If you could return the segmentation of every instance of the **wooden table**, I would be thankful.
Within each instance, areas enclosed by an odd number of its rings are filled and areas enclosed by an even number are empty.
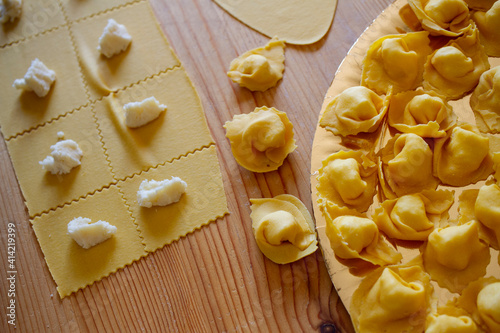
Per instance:
[[[0,301],[0,332],[11,332],[15,329],[7,323],[6,311],[9,288],[7,277],[7,223],[14,223],[16,227],[16,314],[17,330],[21,332],[100,331],[191,332],[279,331],[290,332],[318,331],[333,322],[342,332],[353,332],[349,317],[331,282],[320,251],[292,264],[278,266],[263,256],[256,245],[251,229],[249,198],[268,197],[288,193],[299,197],[312,212],[309,180],[311,148],[318,116],[324,96],[340,63],[355,40],[380,12],[390,4],[391,0],[339,0],[334,22],[327,36],[317,43],[307,46],[287,46],[284,78],[277,87],[262,93],[253,93],[232,83],[226,75],[230,61],[245,51],[266,44],[268,38],[243,25],[210,0],[150,0],[165,34],[185,67],[201,98],[212,134],[216,140],[229,207],[230,215],[150,255],[97,283],[61,300],[58,295],[33,231],[29,224],[28,217],[4,141],[0,139]],[[285,111],[294,125],[298,147],[278,171],[261,174],[249,173],[235,162],[222,125],[236,114],[252,112],[255,107],[264,105]]]

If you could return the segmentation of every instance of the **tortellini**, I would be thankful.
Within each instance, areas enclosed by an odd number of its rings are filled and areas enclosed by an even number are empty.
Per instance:
[[[475,115],[477,125],[481,132],[496,133],[500,133],[500,66],[497,66],[483,73],[480,78],[479,82],[472,94],[470,100],[470,105]]]
[[[373,132],[377,129],[384,118],[387,110],[387,99],[383,99],[371,90],[363,86],[355,86],[345,90],[334,98],[327,106],[319,122],[320,125],[335,134],[343,136],[351,135],[355,135],[361,132]]]
[[[252,228],[258,247],[265,256],[274,262],[280,264],[284,264],[296,261],[316,251],[317,247],[317,239],[313,219],[305,206],[299,199],[294,196],[286,194],[282,194],[270,199],[251,199],[251,210]]]
[[[226,130],[226,137],[230,140],[232,152],[236,160],[240,165],[249,170],[255,172],[266,172],[278,169],[283,163],[285,158],[296,148],[292,123],[289,120],[285,112],[280,111],[274,108],[261,107],[248,114],[235,115],[232,121],[227,121],[224,126]]]
[[[419,90],[399,93],[391,98],[388,114],[388,123],[397,130],[404,133],[413,133],[422,137],[435,138],[446,136],[446,131],[456,124],[457,117],[449,103],[437,96]]]
[[[446,137],[435,140],[434,155],[434,173],[440,179],[442,183],[453,186],[465,186],[487,178],[493,171],[493,161],[489,146],[489,138],[480,134],[476,128],[468,124],[463,124],[452,129]]]
[[[384,266],[390,264],[395,264],[401,261],[402,255],[394,249],[380,233],[378,228],[374,221],[363,216],[345,215],[332,218],[328,214],[325,215],[326,221],[326,229],[325,231],[335,255],[343,259],[361,259],[376,265]]]
[[[360,155],[377,163],[378,168],[366,168],[366,161],[342,151],[325,159],[317,177],[318,207],[326,222],[326,235],[335,254],[333,269],[356,276],[365,275],[358,289],[354,292],[349,310],[356,332],[391,332],[464,333],[500,332],[500,281],[475,297],[476,309],[474,313],[462,306],[453,293],[461,293],[487,274],[498,277],[496,264],[500,241],[500,136],[491,134],[500,134],[500,67],[488,69],[498,61],[487,56],[500,56],[500,0],[408,0],[408,5],[397,6],[399,17],[415,32],[382,36],[371,43],[362,62],[361,85],[346,89],[326,104],[318,125],[336,135],[334,145],[323,150],[358,149]],[[377,170],[380,193],[373,199],[376,189],[371,190],[364,172]],[[337,88],[358,84],[348,77]],[[475,112],[477,128],[473,124],[471,110]],[[458,198],[459,216],[456,211],[455,190]],[[434,299],[430,280],[437,289]],[[352,68],[359,68],[359,62],[353,61]],[[338,280],[345,277],[343,273],[336,276]]]
[[[466,2],[462,0],[407,0],[410,6],[424,29],[428,31],[433,35],[441,35],[451,37],[456,37],[463,34],[467,30],[470,28],[469,10]]]
[[[362,212],[366,211],[373,202],[373,198],[376,192],[377,178],[377,165],[375,162],[360,151],[340,151],[330,155],[322,162],[322,166],[318,172],[316,189],[320,203],[324,201],[331,202],[336,205],[342,207],[347,207]]]
[[[491,229],[481,222],[476,215],[476,203],[480,190],[478,189],[466,189],[460,194],[458,202],[460,207],[458,207],[459,213],[458,224],[464,224],[470,221],[475,220],[479,222],[479,238],[486,242],[491,247],[495,249],[499,249],[499,243],[494,229]],[[496,207],[500,205],[500,203],[494,204],[496,200],[495,193],[488,193],[491,191],[485,190],[490,187],[486,185],[482,187],[482,197],[485,199],[481,199],[478,205],[479,216],[486,214],[494,213]],[[485,205],[490,203],[494,203],[491,207],[486,208]],[[492,195],[492,198],[484,198],[485,194]],[[493,223],[489,225],[495,225]]]
[[[488,57],[479,41],[479,34],[477,29],[471,28],[467,33],[460,37],[447,43],[444,47],[439,48],[428,57],[424,67],[423,82],[424,89],[428,91],[433,91],[440,95],[449,99],[458,99],[462,97],[474,88],[477,84],[482,73],[490,68]]]
[[[393,332],[420,333],[424,331],[428,307],[432,297],[432,287],[428,276],[419,265],[405,267],[385,267],[370,273],[360,284],[352,296],[351,315],[356,332],[370,333]]]
[[[378,39],[370,45],[363,62],[361,84],[371,89],[380,95],[385,94],[415,89],[422,83],[423,66],[427,57],[432,51],[429,45],[429,38],[427,32],[411,32],[405,34],[385,36]]]
[[[478,222],[471,221],[461,225],[435,229],[429,236],[427,243],[423,251],[423,260],[425,269],[440,286],[446,288],[452,292],[459,292],[471,282],[485,275],[487,266],[490,260],[490,253],[488,245],[479,239]]]
[[[428,144],[418,135],[411,133],[405,134],[398,134],[389,140],[384,148],[379,152],[381,156],[381,166],[379,170],[380,183],[386,198],[393,198],[408,194],[421,192],[426,189],[437,189],[438,181],[433,175],[432,171],[433,161],[433,154]]]
[[[485,185],[480,188],[474,205],[474,213],[479,222],[487,228],[486,232],[489,239],[493,239],[490,242],[498,251],[500,242],[500,187],[494,183],[490,185]]]
[[[452,316],[445,314],[439,315],[433,315],[429,317],[428,321],[429,323],[426,328],[425,333],[479,333],[478,327],[474,322],[471,317],[465,315],[459,316]]]
[[[500,282],[495,282],[490,284],[489,284],[482,288],[477,297],[477,306],[478,312],[481,318],[490,331],[491,332],[500,332]]]
[[[481,42],[484,45],[486,53],[490,56],[496,57],[500,57],[500,2],[496,1],[488,11],[484,12],[478,11],[473,14],[473,20],[475,21],[480,32]]]
[[[471,314],[473,318],[481,327],[483,332],[500,332],[500,280],[493,277],[489,277],[487,278],[482,278],[469,284],[463,291],[456,303],[461,307]]]
[[[372,218],[381,230],[389,237],[402,240],[425,241],[434,228],[444,223],[448,218],[448,211],[454,201],[454,192],[442,190],[438,191],[428,190],[417,194],[410,194],[394,199],[385,201],[376,209]]]
[[[278,81],[282,78],[284,69],[284,55],[285,41],[279,39],[275,37],[269,41],[267,45],[246,52],[236,58],[231,62],[229,71],[227,74],[233,82],[238,83],[240,86],[245,87],[252,91],[264,91],[276,85]]]

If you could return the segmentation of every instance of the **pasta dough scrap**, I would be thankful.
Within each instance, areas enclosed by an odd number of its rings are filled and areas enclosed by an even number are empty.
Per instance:
[[[283,194],[273,197],[275,198],[250,199],[251,205],[251,211],[252,227],[255,239],[258,246],[262,253],[269,259],[278,264],[285,264],[293,262],[315,252],[317,248],[317,240],[314,223],[312,217],[303,203],[293,195]]]
[[[480,77],[479,82],[472,94],[470,100],[470,105],[475,115],[477,125],[481,132],[496,133],[500,133],[500,66],[498,66],[485,71]]]
[[[500,57],[500,2],[496,1],[492,6],[492,7],[485,12],[479,11],[475,12],[472,17],[476,24],[479,30],[480,34],[481,43],[484,45],[486,54],[490,56],[496,57]]]
[[[448,42],[445,46],[438,49],[429,56],[424,66],[423,81],[423,88],[428,91],[433,91],[442,96],[449,99],[459,99],[475,88],[479,81],[481,74],[490,68],[488,57],[480,43],[478,28],[471,28],[462,36]]]
[[[479,239],[479,233],[478,222],[474,221],[470,221],[462,225],[435,229],[428,237],[428,241],[423,250],[423,260],[425,269],[431,276],[441,287],[446,288],[452,292],[459,292],[465,288],[469,283],[485,275],[487,266],[490,260],[490,252],[486,243]]]
[[[436,140],[434,150],[434,174],[445,184],[453,186],[465,186],[487,178],[493,171],[493,162],[489,144],[489,138],[480,134],[477,128],[469,124],[461,124],[449,132],[447,136]]]
[[[293,125],[289,120],[285,112],[263,106],[248,114],[235,115],[231,121],[227,121],[224,125],[226,132],[226,137],[230,140],[232,153],[238,163],[243,167],[250,171],[257,172],[266,172],[276,170],[282,165],[286,157],[296,149],[293,129]]]
[[[398,332],[419,333],[424,331],[428,307],[432,300],[432,288],[429,277],[419,265],[412,266],[398,266],[381,268],[369,274],[360,284],[353,294],[351,305],[351,315],[356,332],[370,333],[389,332]]]
[[[377,178],[377,165],[371,158],[359,151],[340,151],[330,155],[322,161],[322,167],[318,170],[317,181],[317,192],[320,202],[330,202],[341,207],[347,207],[362,212],[366,211],[373,202],[373,198],[376,192]]]
[[[233,60],[230,65],[229,71],[227,74],[233,82],[238,83],[240,86],[245,87],[252,91],[264,91],[276,85],[279,80],[283,77],[284,65],[285,58],[284,55],[285,42],[275,37],[264,46],[246,52]]]
[[[402,240],[425,241],[436,226],[443,225],[447,220],[449,216],[448,211],[454,201],[454,192],[450,191],[442,190],[437,191],[433,190],[428,190],[415,194],[410,194],[394,199],[384,201],[376,210],[372,218],[382,232],[383,232],[389,237]]]
[[[361,132],[374,132],[380,125],[383,120],[388,108],[388,98],[382,98],[371,90],[363,86],[357,86],[346,89],[338,95],[329,103],[320,119],[319,124],[336,135],[346,136],[349,135],[355,135]]]
[[[423,67],[427,57],[432,51],[429,42],[428,32],[410,32],[410,33],[395,35],[388,35],[380,38],[371,44],[363,61],[362,71],[361,84],[371,89],[379,95],[386,94],[392,89],[392,93],[397,93],[403,91],[416,89],[422,82]]]
[[[439,35],[451,37],[456,37],[461,35],[467,31],[470,27],[469,9],[467,3],[462,0],[407,0],[410,6],[424,29],[428,31],[433,35]]]
[[[453,110],[452,106],[446,101],[432,93],[427,93],[421,90],[403,92],[391,97],[388,113],[388,123],[397,130],[404,133],[413,133],[422,137],[433,138],[437,138],[446,136],[446,131],[456,124],[457,117]]]
[[[326,234],[330,242],[330,245],[336,256],[343,259],[360,259],[376,265],[382,266],[399,263],[403,256],[393,247],[389,243],[380,232],[374,221],[359,214],[357,216],[353,215],[345,215],[336,217],[332,220],[326,214]]]
[[[402,134],[398,134],[389,140],[386,145],[379,151],[380,157],[379,178],[384,195],[388,198],[392,199],[407,194],[417,193],[427,189],[436,189],[439,181],[433,176],[432,169],[433,153],[428,144],[422,138],[415,134],[411,133],[406,133]]]
[[[311,0],[307,1],[299,0],[260,0],[244,1],[222,0],[213,0],[220,6],[236,18],[250,27],[269,37],[278,36],[284,39],[288,43],[301,45],[314,43],[320,40],[327,32],[332,22],[337,4],[337,0]]]

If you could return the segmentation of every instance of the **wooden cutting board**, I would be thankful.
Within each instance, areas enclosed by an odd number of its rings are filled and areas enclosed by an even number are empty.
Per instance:
[[[21,194],[4,141],[0,140],[0,303],[0,332],[14,332],[14,327],[8,324],[8,299],[15,299],[15,322],[19,332],[100,331],[196,332],[271,331],[318,331],[325,324],[334,323],[341,331],[353,332],[350,320],[331,282],[320,251],[293,264],[277,265],[266,259],[255,244],[251,229],[249,198],[268,197],[288,193],[299,197],[312,212],[310,185],[310,168],[311,148],[319,112],[326,92],[340,63],[353,43],[377,15],[390,4],[391,0],[363,0],[339,1],[333,25],[326,37],[312,46],[287,46],[285,75],[277,87],[262,93],[253,93],[232,83],[226,74],[230,61],[243,52],[265,44],[268,38],[254,31],[235,19],[210,0],[150,0],[164,33],[185,67],[201,98],[209,125],[217,144],[230,215],[150,255],[97,283],[61,300],[30,225]],[[254,174],[239,167],[232,156],[222,125],[236,114],[247,113],[262,105],[273,106],[286,112],[294,125],[298,147],[278,171],[262,174]],[[14,269],[9,269],[8,246],[8,228],[10,222],[14,227],[16,250]],[[15,286],[8,282],[11,275],[15,276]]]

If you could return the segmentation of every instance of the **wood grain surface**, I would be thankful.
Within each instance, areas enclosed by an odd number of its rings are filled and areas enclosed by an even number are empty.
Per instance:
[[[340,332],[353,332],[349,317],[337,294],[328,274],[320,251],[297,262],[285,265],[274,264],[260,253],[252,235],[249,204],[249,198],[268,197],[286,193],[299,197],[312,213],[310,186],[310,169],[311,146],[322,101],[340,63],[355,40],[380,12],[390,4],[391,0],[339,0],[334,22],[326,37],[317,43],[307,46],[287,46],[284,78],[276,87],[262,93],[253,93],[232,83],[226,74],[230,61],[245,51],[265,44],[268,39],[235,19],[210,0],[150,0],[162,28],[193,82],[201,98],[210,129],[217,143],[230,215],[150,255],[97,283],[61,300],[58,295],[31,226],[4,141],[0,142],[0,332],[113,332],[303,332],[318,331],[334,323]],[[294,125],[298,148],[278,171],[261,174],[251,173],[238,166],[233,157],[222,125],[236,114],[252,112],[255,107],[264,105],[285,111]],[[8,294],[11,287],[8,278],[7,227],[10,222],[15,225],[16,249],[15,310],[16,328],[8,324]]]

